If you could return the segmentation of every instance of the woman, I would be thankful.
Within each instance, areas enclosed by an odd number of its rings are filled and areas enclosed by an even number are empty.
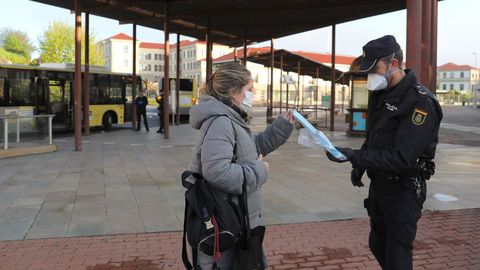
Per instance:
[[[223,196],[226,200],[229,194],[242,194],[242,183],[246,180],[250,223],[251,228],[262,225],[261,216],[261,187],[267,180],[269,167],[267,162],[263,161],[263,157],[285,143],[293,130],[292,117],[291,113],[287,112],[277,118],[264,132],[254,136],[247,124],[247,112],[252,108],[254,91],[252,78],[250,72],[243,66],[237,63],[228,63],[219,67],[208,81],[203,90],[204,94],[200,98],[200,103],[190,109],[190,123],[192,127],[200,131],[199,138],[195,148],[190,170],[202,175],[209,184],[224,192]],[[232,269],[232,265],[235,254],[235,247],[222,252],[221,260],[216,264],[223,270]],[[212,269],[213,258],[198,250],[198,265],[204,270]],[[233,158],[235,145],[236,147],[235,159]]]

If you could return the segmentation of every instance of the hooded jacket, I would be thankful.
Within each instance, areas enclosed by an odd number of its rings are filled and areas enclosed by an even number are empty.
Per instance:
[[[190,109],[190,126],[200,131],[194,150],[190,170],[202,175],[207,182],[224,193],[224,198],[227,199],[229,194],[242,194],[242,184],[246,180],[247,188],[247,196],[251,228],[261,225],[261,186],[267,181],[268,173],[264,163],[258,159],[259,154],[265,156],[286,142],[293,129],[293,125],[288,121],[280,116],[263,132],[254,136],[247,124],[236,110],[213,97],[208,95],[201,95],[199,104]],[[233,158],[236,143],[235,158]]]

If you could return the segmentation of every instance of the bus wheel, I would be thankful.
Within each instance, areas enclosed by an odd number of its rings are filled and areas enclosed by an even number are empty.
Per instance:
[[[110,130],[112,128],[112,124],[113,122],[111,113],[108,113],[104,114],[102,122],[103,128],[105,130]]]

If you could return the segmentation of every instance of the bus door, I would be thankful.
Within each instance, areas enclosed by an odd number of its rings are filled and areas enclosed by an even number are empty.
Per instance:
[[[73,99],[72,82],[69,80],[64,80],[60,79],[54,80],[50,79],[48,82],[49,94],[49,113],[54,114],[52,122],[55,129],[60,129],[69,128],[73,127],[73,102],[72,104]]]
[[[49,100],[48,85],[48,81],[49,80],[44,77],[40,76],[36,78],[35,101],[35,110],[34,114],[39,115],[44,114],[48,114],[49,112],[49,108],[48,104],[50,103]]]
[[[124,101],[125,99],[124,112],[124,122],[127,122],[132,121],[132,106],[134,106],[134,101],[132,101],[132,85],[131,78],[127,79],[129,80],[124,80],[125,82],[125,89],[124,94],[125,92]],[[136,95],[137,97],[139,93],[139,89],[142,89],[142,82],[141,77],[137,76],[136,79],[137,87],[136,91]]]

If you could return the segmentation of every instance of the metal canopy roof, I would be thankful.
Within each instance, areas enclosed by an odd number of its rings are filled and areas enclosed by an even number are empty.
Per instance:
[[[233,46],[239,46],[243,44],[244,34],[246,33],[248,43],[266,41],[273,37],[277,38],[336,24],[399,10],[406,8],[406,0],[264,0],[170,0],[170,32],[192,37],[203,40],[205,36],[207,21],[210,21],[212,40],[217,43]],[[124,0],[80,0],[82,7],[82,11],[95,15],[117,20],[121,23],[134,23],[163,31],[163,24],[166,0],[140,0],[136,1]],[[74,10],[75,0],[32,0],[34,1],[68,9]]]
[[[274,51],[274,68],[280,68],[281,56],[283,56],[283,70],[286,71],[298,73],[298,63],[300,60],[300,75],[307,75],[313,78],[317,78],[317,67],[318,69],[318,78],[328,81],[331,81],[331,67],[321,63],[287,50],[282,49]],[[271,52],[270,51],[266,52],[261,52],[247,57],[247,61],[255,62],[256,63],[261,64],[267,67],[271,67]],[[336,78],[339,78],[341,76],[342,72],[336,69]],[[340,83],[347,84],[344,82],[337,82]]]

